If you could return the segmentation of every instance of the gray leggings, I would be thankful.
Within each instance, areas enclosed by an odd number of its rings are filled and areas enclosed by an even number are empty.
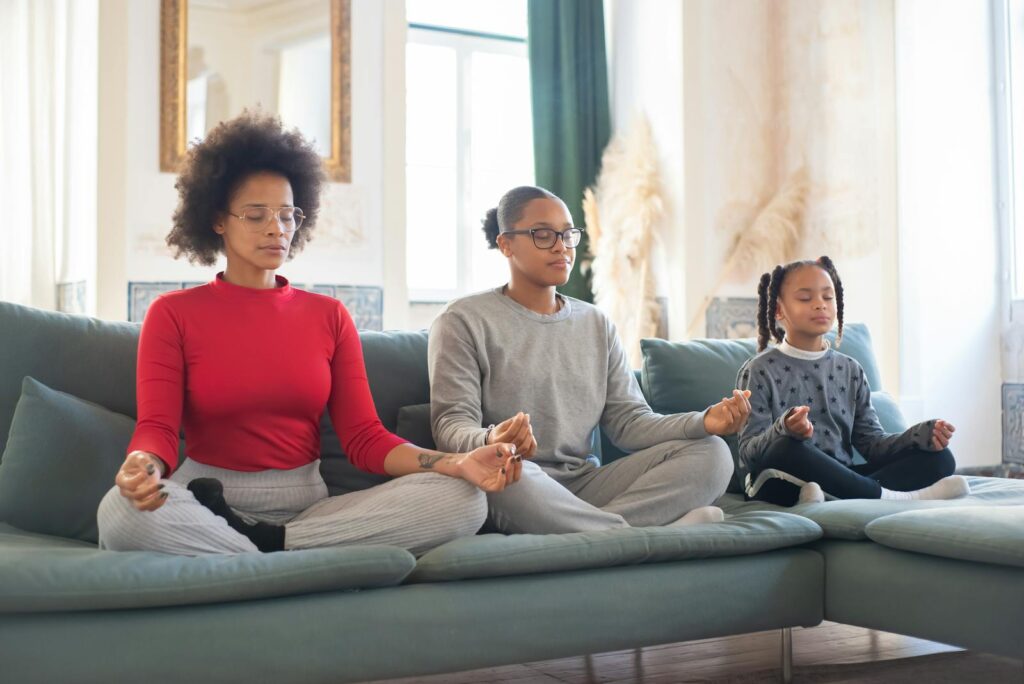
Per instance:
[[[658,526],[672,523],[695,508],[711,504],[724,494],[733,471],[733,462],[727,444],[717,436],[702,439],[670,441],[639,451],[600,467],[589,465],[571,472],[543,468],[532,462],[524,462],[521,481],[499,493],[487,494],[490,511],[490,524],[498,530],[509,533],[551,534],[635,526]]]
[[[244,472],[222,469],[187,460],[166,482],[167,500],[161,508],[152,512],[137,511],[115,486],[104,497],[97,512],[100,548],[111,550],[146,550],[181,555],[220,554],[258,551],[253,542],[227,525],[226,521],[197,502],[186,486],[193,479],[204,477],[218,478],[224,485],[225,501],[244,519],[285,525],[285,549],[298,549],[357,544],[382,544],[402,547],[418,555],[455,538],[476,533],[486,517],[486,500],[482,491],[465,481],[433,473],[408,475],[368,489],[330,498],[319,471],[319,461],[291,470]]]

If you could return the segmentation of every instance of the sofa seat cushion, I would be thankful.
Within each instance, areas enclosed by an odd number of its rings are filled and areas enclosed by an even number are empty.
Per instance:
[[[1018,567],[1024,567],[1024,506],[978,506],[907,511],[872,521],[866,528],[867,536],[873,541],[891,548],[947,558]]]
[[[80,541],[28,533],[0,523],[0,612],[56,612],[145,608],[240,601],[302,594],[392,586],[401,582],[415,566],[415,558],[402,548],[383,546],[358,546],[272,553],[250,553],[234,555],[187,557],[147,552],[110,552]]]
[[[823,503],[797,505],[789,509],[758,501],[744,501],[742,495],[727,494],[716,502],[728,515],[756,511],[784,511],[807,517],[820,525],[826,538],[854,540],[862,540],[868,537],[866,528],[872,521],[903,512],[933,509],[940,510],[960,509],[981,506],[1024,506],[1024,481],[1004,478],[967,477],[972,494],[961,499],[945,501],[898,501],[865,499],[828,501]]]
[[[762,512],[737,515],[722,523],[677,527],[630,528],[566,534],[538,535],[517,534],[513,535],[490,534],[457,539],[431,551],[420,558],[410,578],[411,582],[427,582],[591,569],[627,565],[753,554],[815,541],[821,537],[820,527],[805,518],[785,513]]]

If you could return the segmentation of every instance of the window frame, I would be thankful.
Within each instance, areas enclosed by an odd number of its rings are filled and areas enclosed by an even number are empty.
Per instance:
[[[480,216],[472,215],[472,134],[470,128],[472,112],[472,95],[470,91],[472,54],[481,52],[528,57],[526,39],[514,36],[486,33],[417,23],[408,23],[406,42],[444,47],[454,49],[456,60],[456,95],[457,99],[455,192],[457,225],[456,246],[456,289],[436,288],[419,289],[409,286],[409,301],[413,303],[431,303],[446,302],[471,292],[471,277],[473,270],[470,258],[474,244],[484,240],[480,231]],[[409,278],[409,260],[412,255],[406,255],[406,278]],[[404,168],[408,179],[408,160]],[[411,228],[411,221],[407,220],[407,231]]]
[[[996,213],[1003,247],[1003,277],[1010,301],[1016,304],[1015,309],[1024,304],[1024,222],[1017,212],[1015,176],[1024,177],[1024,169],[1014,169],[1015,163],[1024,165],[1024,159],[1014,159],[1014,132],[1013,109],[1014,104],[1013,81],[1013,45],[1011,41],[1011,31],[1010,0],[991,0],[994,94],[994,117],[996,180]],[[1019,110],[1024,111],[1024,101],[1018,103]],[[1015,97],[1024,98],[1024,93],[1018,93]],[[1024,122],[1018,122],[1019,126],[1024,127]],[[1017,46],[1019,50],[1024,50],[1024,46]]]

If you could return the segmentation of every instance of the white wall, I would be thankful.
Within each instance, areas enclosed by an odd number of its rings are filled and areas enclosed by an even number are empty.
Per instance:
[[[128,281],[206,280],[220,268],[193,267],[185,260],[174,260],[164,242],[177,201],[173,174],[159,172],[159,0],[100,0],[100,46],[99,178],[101,195],[99,254],[99,315],[106,318],[125,319]],[[404,299],[404,274],[385,277],[385,261],[393,268],[394,255],[386,255],[385,235],[390,246],[395,242],[394,230],[399,220],[404,231],[404,207],[399,213],[384,205],[400,194],[404,199],[404,163],[397,170],[394,161],[385,162],[385,138],[395,136],[395,116],[381,116],[395,108],[388,100],[401,92],[404,84],[386,80],[385,68],[394,76],[394,56],[384,52],[396,50],[395,30],[404,32],[404,3],[400,0],[352,0],[352,184],[330,184],[322,201],[322,226],[304,252],[280,271],[297,284],[322,283],[385,285],[385,328],[401,324],[406,312],[395,307],[396,297]]]
[[[677,265],[685,262],[690,236],[684,228],[684,211],[688,203],[684,173],[687,149],[684,141],[683,4],[680,0],[605,0],[611,107],[613,132],[628,127],[633,117],[641,115],[648,119],[658,152],[665,215],[656,228],[652,262],[659,295],[668,297],[669,336],[677,340],[684,336],[687,317],[687,280]]]
[[[904,409],[911,420],[933,417],[948,419],[959,428],[952,447],[961,466],[998,463],[1001,459],[999,241],[996,227],[993,143],[993,100],[991,70],[991,29],[988,3],[951,0],[896,0],[896,72],[898,119],[898,165],[900,244],[900,351]]]
[[[811,234],[801,247],[799,257],[833,256],[848,288],[846,320],[867,322],[872,331],[886,387],[898,392],[898,326],[896,289],[895,128],[892,58],[892,3],[874,0],[751,3],[740,0],[645,0],[605,0],[611,24],[610,67],[614,127],[621,128],[636,110],[649,116],[660,155],[667,206],[657,251],[661,292],[669,296],[669,337],[686,338],[689,325],[716,284],[736,227],[746,225],[801,163],[808,167],[812,183],[807,216]],[[758,272],[720,287],[716,296],[755,297]]]

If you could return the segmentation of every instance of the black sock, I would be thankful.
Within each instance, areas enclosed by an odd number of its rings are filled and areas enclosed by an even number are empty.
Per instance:
[[[191,481],[187,486],[197,500],[215,514],[225,519],[230,527],[250,539],[257,547],[262,552],[280,551],[284,549],[285,529],[284,525],[276,525],[260,522],[253,524],[246,523],[228,506],[223,496],[223,485],[219,480],[212,478],[200,478]]]

